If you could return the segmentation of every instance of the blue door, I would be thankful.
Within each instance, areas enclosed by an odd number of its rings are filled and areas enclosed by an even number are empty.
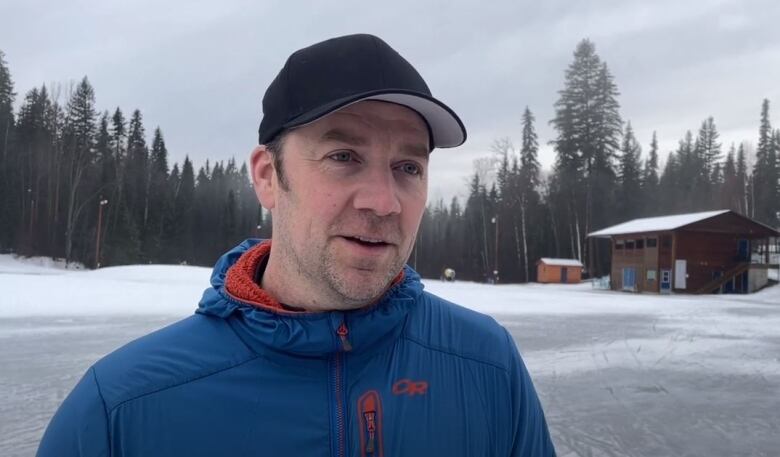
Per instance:
[[[623,268],[623,290],[636,290],[636,272],[635,268]]]
[[[660,288],[661,293],[669,293],[671,290],[671,270],[666,269],[661,271],[661,275]]]
[[[567,283],[568,281],[568,272],[566,267],[561,267],[561,283]]]

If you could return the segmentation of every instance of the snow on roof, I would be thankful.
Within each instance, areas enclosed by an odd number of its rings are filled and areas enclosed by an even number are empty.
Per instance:
[[[548,265],[562,266],[583,267],[583,264],[579,261],[575,259],[548,258],[541,258],[539,261]]]
[[[609,227],[601,230],[590,233],[588,237],[608,237],[614,235],[672,230],[703,220],[729,212],[729,210],[719,210],[715,211],[711,211],[656,217],[636,219]]]

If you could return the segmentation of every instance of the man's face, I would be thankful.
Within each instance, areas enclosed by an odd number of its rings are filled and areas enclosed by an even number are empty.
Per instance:
[[[294,129],[287,134],[283,147],[284,173],[288,184],[287,191],[276,185],[273,211],[274,241],[272,249],[277,254],[290,285],[307,289],[307,295],[323,300],[322,305],[334,309],[348,309],[366,305],[381,295],[409,258],[427,199],[428,130],[419,115],[406,107],[378,101],[363,101],[333,113],[313,123]]]

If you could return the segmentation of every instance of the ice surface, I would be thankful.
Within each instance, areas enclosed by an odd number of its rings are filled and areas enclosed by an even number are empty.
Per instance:
[[[559,455],[632,456],[735,456],[739,455],[776,456],[780,445],[780,286],[773,286],[751,295],[710,295],[702,296],[637,294],[597,290],[586,283],[577,285],[493,285],[425,280],[426,289],[449,300],[496,317],[515,338],[541,398]],[[96,271],[71,271],[43,263],[21,262],[7,255],[0,259],[0,456],[32,456],[44,427],[61,401],[91,363],[124,343],[193,312],[211,274],[208,268],[154,265],[107,268]]]

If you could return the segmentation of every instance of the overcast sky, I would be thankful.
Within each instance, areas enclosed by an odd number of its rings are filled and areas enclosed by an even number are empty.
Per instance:
[[[526,104],[535,113],[542,151],[539,157],[546,169],[554,162],[554,153],[547,144],[555,135],[548,124],[576,43],[587,37],[595,43],[598,55],[608,64],[620,91],[621,116],[631,121],[645,152],[653,130],[657,130],[663,154],[674,148],[687,129],[696,131],[704,118],[714,115],[725,151],[731,142],[756,141],[762,98],[780,104],[780,1],[623,1],[497,1],[479,2],[400,0],[385,2],[349,1],[207,1],[1,0],[0,5],[0,44],[14,80],[18,105],[26,91],[47,82],[67,84],[87,76],[95,88],[98,108],[112,111],[119,105],[128,117],[135,108],[141,109],[148,135],[160,125],[173,161],[180,162],[188,153],[198,167],[206,160],[245,159],[256,143],[262,95],[291,52],[329,37],[361,32],[377,34],[413,63],[426,79],[435,96],[453,108],[465,122],[470,137],[464,147],[433,152],[430,176],[430,199],[466,196],[466,181],[475,158],[488,155],[494,138],[509,137],[519,144],[521,114]]]

